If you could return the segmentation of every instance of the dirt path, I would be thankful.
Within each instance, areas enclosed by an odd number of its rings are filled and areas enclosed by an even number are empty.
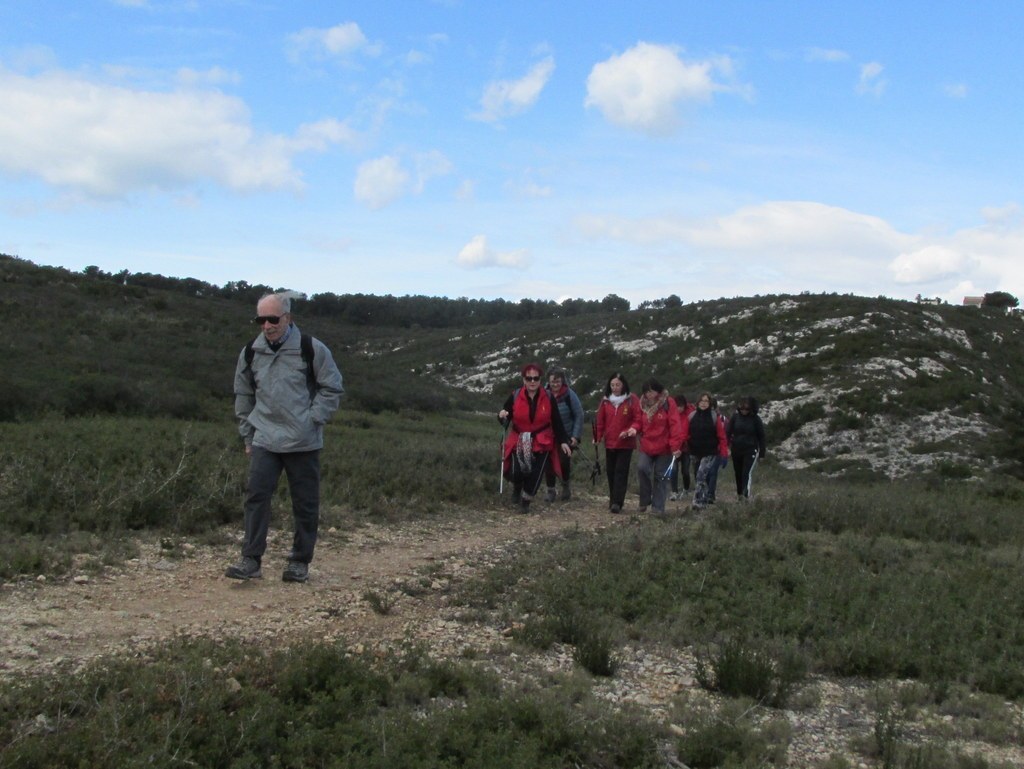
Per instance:
[[[75,670],[99,656],[144,653],[148,646],[177,636],[242,639],[270,646],[310,638],[342,642],[357,651],[382,652],[411,639],[439,657],[485,659],[490,667],[508,678],[573,671],[571,650],[560,648],[530,654],[510,643],[508,630],[486,622],[461,622],[448,602],[449,586],[502,559],[508,547],[567,530],[637,525],[633,515],[609,516],[602,497],[589,491],[567,504],[535,504],[536,513],[524,516],[507,509],[486,511],[475,517],[413,522],[392,526],[369,525],[350,531],[323,530],[308,584],[284,584],[279,577],[291,534],[273,529],[262,579],[241,583],[224,578],[224,567],[238,558],[238,545],[207,546],[183,542],[168,551],[157,541],[141,542],[141,556],[119,568],[97,574],[73,573],[66,579],[0,584],[0,679],[53,670]],[[805,688],[809,705],[776,714],[790,722],[789,767],[813,766],[841,753],[858,765],[864,760],[850,745],[870,741],[874,720],[870,692],[878,683],[815,678]],[[706,697],[693,680],[694,661],[691,651],[627,645],[617,651],[619,666],[615,676],[593,681],[594,694],[613,703],[639,705],[656,718],[671,722],[672,704],[682,691]],[[1014,744],[960,743],[961,748],[1009,766],[1024,766],[1024,746]],[[366,594],[382,596],[391,604],[386,615],[374,610]],[[1024,725],[1024,711],[1019,704],[1006,703],[1011,720]]]
[[[628,522],[628,517],[611,517],[597,496],[564,504],[538,506],[540,513],[524,516],[508,511],[489,511],[477,518],[409,523],[397,526],[370,525],[351,531],[322,531],[309,582],[301,586],[280,581],[290,533],[272,530],[262,579],[244,583],[223,578],[224,567],[238,558],[237,545],[214,547],[185,544],[167,552],[155,541],[141,543],[141,557],[99,575],[74,573],[64,580],[6,584],[0,587],[0,675],[46,670],[56,665],[76,667],[81,661],[179,635],[273,640],[283,634],[349,639],[350,643],[371,643],[408,634],[415,622],[429,622],[440,608],[449,581],[470,574],[474,560],[506,543],[526,541],[571,527],[589,529]],[[364,596],[368,590],[396,602],[386,616],[374,611]]]

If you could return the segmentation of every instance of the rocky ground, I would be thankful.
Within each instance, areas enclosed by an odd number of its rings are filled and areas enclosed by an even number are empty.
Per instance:
[[[279,533],[271,541],[263,579],[242,583],[223,578],[224,567],[237,558],[237,545],[206,546],[187,542],[141,542],[141,556],[116,569],[90,570],[87,563],[64,579],[27,579],[0,585],[0,679],[54,670],[72,670],[101,655],[126,655],[173,636],[235,637],[273,645],[308,637],[342,642],[356,650],[383,651],[411,640],[427,645],[436,656],[479,659],[509,677],[573,670],[571,649],[556,647],[543,653],[517,646],[497,619],[466,622],[449,602],[453,586],[504,557],[510,545],[535,540],[566,529],[637,525],[632,515],[610,516],[599,496],[585,496],[567,504],[537,505],[538,513],[525,516],[508,511],[483,512],[477,517],[323,531],[308,584],[286,584],[279,579],[288,537]],[[799,698],[801,707],[782,713],[791,723],[790,767],[814,767],[835,754],[845,754],[853,766],[872,766],[853,746],[870,735],[875,721],[867,697],[874,683],[813,679]],[[694,658],[687,650],[630,646],[618,650],[619,669],[613,678],[593,682],[596,694],[612,702],[637,704],[678,731],[685,725],[672,723],[671,702],[682,693],[704,696],[694,680]],[[1010,766],[1024,766],[1024,746],[964,742],[958,747]],[[373,607],[368,595],[385,599],[390,605],[386,615]],[[1018,724],[1024,724],[1020,706],[1006,703]],[[942,723],[946,734],[963,730]]]

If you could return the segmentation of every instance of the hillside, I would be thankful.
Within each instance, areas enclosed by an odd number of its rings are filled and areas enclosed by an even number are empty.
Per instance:
[[[464,328],[427,329],[357,325],[332,316],[305,317],[297,306],[297,323],[329,342],[345,375],[349,410],[491,410],[516,383],[519,367],[528,360],[566,367],[587,408],[595,407],[609,374],[620,369],[636,389],[646,376],[657,376],[670,390],[691,398],[704,389],[719,397],[725,411],[740,394],[758,397],[769,432],[769,454],[786,467],[812,467],[825,473],[898,475],[932,470],[948,477],[966,477],[983,469],[1021,472],[1014,448],[1021,436],[1024,347],[1024,321],[988,308],[922,305],[889,299],[831,295],[802,295],[725,299],[657,309],[613,310],[546,320],[508,321]],[[15,366],[4,367],[0,420],[25,420],[46,413],[162,414],[182,418],[222,420],[230,413],[231,374],[238,349],[254,334],[248,302],[103,281],[93,277],[6,258],[0,264],[0,310],[19,323],[3,345]]]
[[[492,395],[492,403],[516,384],[515,372],[527,359],[567,367],[586,406],[596,406],[609,374],[622,370],[636,389],[649,375],[691,400],[704,389],[719,398],[727,414],[736,398],[747,393],[759,399],[769,435],[769,453],[787,467],[813,467],[823,472],[848,474],[866,471],[892,477],[932,469],[948,476],[967,476],[978,468],[1004,465],[1017,472],[1012,446],[1020,434],[1024,321],[1001,311],[832,295],[804,295],[711,301],[661,310],[642,310],[554,322],[503,326],[450,335],[444,344],[410,339],[401,347],[388,350],[365,343],[359,354],[389,355],[417,373],[430,373],[471,393]]]

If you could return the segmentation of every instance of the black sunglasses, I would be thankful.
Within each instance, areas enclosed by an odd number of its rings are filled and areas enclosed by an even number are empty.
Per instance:
[[[525,376],[522,378],[526,381],[531,382],[536,382],[540,381],[541,377],[539,376]]]
[[[261,325],[267,322],[275,325],[279,323],[282,316],[274,315],[266,315],[262,316],[256,316],[253,320],[256,324]]]

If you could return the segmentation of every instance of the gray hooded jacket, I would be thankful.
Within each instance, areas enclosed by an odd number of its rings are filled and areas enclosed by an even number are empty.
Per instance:
[[[276,352],[271,349],[262,333],[254,342],[251,376],[245,361],[245,348],[240,352],[234,377],[235,414],[239,421],[239,431],[245,443],[277,453],[303,452],[321,449],[323,445],[323,426],[337,409],[343,392],[342,377],[328,348],[319,340],[313,339],[315,392],[311,394],[308,385],[305,362],[301,354],[299,328],[293,324],[286,340]]]

